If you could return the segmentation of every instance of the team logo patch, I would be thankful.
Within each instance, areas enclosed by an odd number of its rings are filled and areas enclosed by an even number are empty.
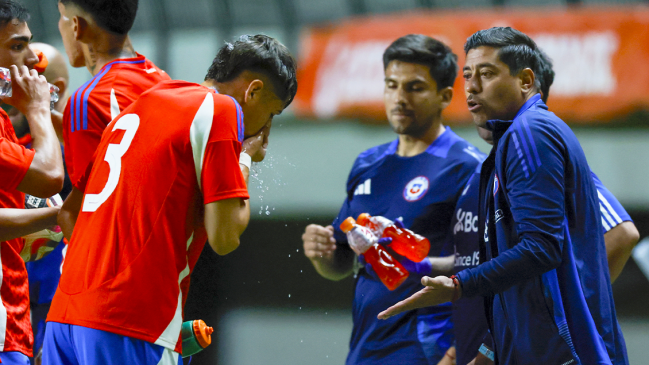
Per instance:
[[[497,174],[494,179],[494,183],[493,194],[495,196],[499,189],[499,180],[497,176]]]
[[[426,193],[429,188],[429,180],[424,176],[418,176],[409,182],[404,189],[403,196],[406,201],[411,202],[417,201],[421,199]]]

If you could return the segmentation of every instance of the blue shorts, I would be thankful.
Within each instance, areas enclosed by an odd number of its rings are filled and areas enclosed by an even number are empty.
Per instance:
[[[140,365],[183,365],[181,355],[174,351],[152,343],[103,331],[80,326],[52,322],[48,322],[46,328],[43,349],[43,365],[121,365],[125,364]]]
[[[2,363],[2,365],[30,365],[30,361],[29,357],[19,352],[0,352],[0,360]]]

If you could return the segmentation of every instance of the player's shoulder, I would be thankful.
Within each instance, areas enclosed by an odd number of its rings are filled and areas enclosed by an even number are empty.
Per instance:
[[[549,109],[539,96],[534,99],[534,103],[521,113],[514,119],[511,127],[508,131],[510,134],[514,132],[528,134],[540,134],[537,138],[541,136],[556,137],[567,133],[572,134],[570,129],[565,122]]]
[[[169,75],[145,57],[138,54],[137,57],[131,58],[116,59],[106,64],[95,77],[97,81],[96,89],[101,90],[109,90],[113,88],[122,89],[132,89],[133,85],[137,85],[136,89],[147,89],[160,82],[170,80]]]
[[[360,153],[357,157],[355,161],[354,166],[352,170],[362,170],[378,163],[385,159],[388,156],[395,153],[398,146],[398,139],[397,139],[390,142],[376,146],[370,148]]]
[[[449,163],[457,163],[457,162],[469,165],[473,168],[479,165],[487,156],[479,150],[479,149],[469,142],[452,131],[450,127],[446,127],[445,132],[441,134],[438,138],[426,151],[427,154],[449,160]]]
[[[241,107],[239,103],[231,96],[216,92],[212,94],[214,99],[215,108],[223,109],[223,111],[238,113],[241,111]]]

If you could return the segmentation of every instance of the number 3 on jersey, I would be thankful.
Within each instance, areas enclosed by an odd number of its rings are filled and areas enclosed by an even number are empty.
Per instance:
[[[109,175],[105,186],[99,194],[86,194],[82,209],[83,212],[94,212],[107,200],[114,191],[119,181],[121,170],[121,159],[128,149],[139,127],[140,119],[138,115],[134,114],[127,114],[118,120],[113,127],[112,132],[118,129],[125,130],[123,138],[119,144],[112,143],[108,145],[104,159],[109,165]]]

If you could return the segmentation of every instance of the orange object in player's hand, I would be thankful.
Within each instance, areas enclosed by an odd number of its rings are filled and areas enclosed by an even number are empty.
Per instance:
[[[410,273],[380,245],[376,242],[376,238],[373,234],[357,224],[353,218],[350,217],[341,223],[340,227],[343,232],[347,234],[349,241],[364,241],[359,243],[359,246],[369,246],[363,253],[366,262],[371,265],[379,278],[389,290],[394,290],[404,282]]]
[[[377,236],[381,237],[392,238],[392,243],[388,246],[399,254],[415,262],[420,262],[427,257],[430,249],[430,243],[428,239],[413,232],[405,228],[400,228],[394,224],[391,220],[379,216],[373,217],[366,213],[362,213],[357,220],[358,224],[370,228]]]

